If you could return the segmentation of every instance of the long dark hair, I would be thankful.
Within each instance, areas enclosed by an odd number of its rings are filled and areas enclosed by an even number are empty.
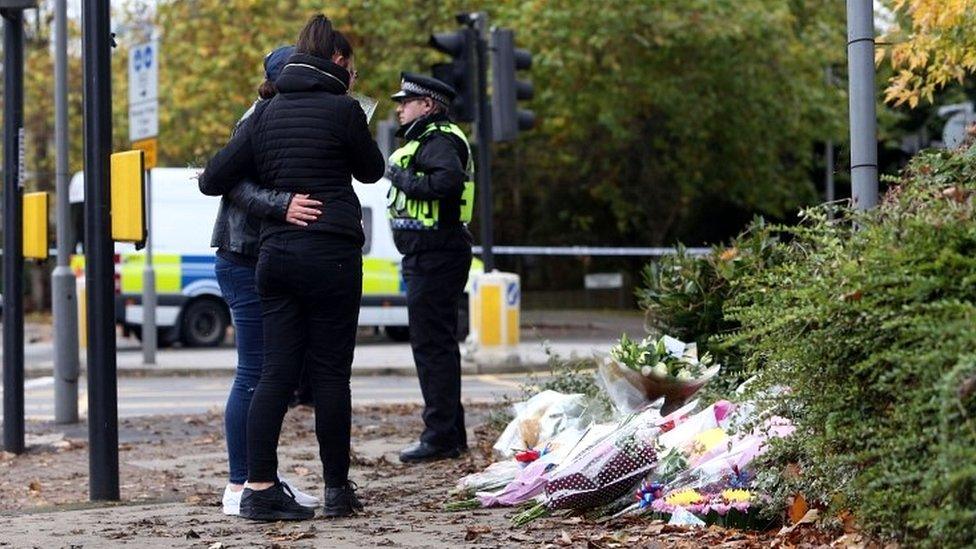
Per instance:
[[[353,55],[353,48],[345,35],[340,31],[336,30],[333,34],[334,40],[334,44],[333,55],[340,55],[347,60],[351,59]]]
[[[277,94],[277,89],[275,83],[272,81],[267,79],[258,87],[258,94],[261,99],[270,99]]]
[[[336,32],[333,28],[331,21],[323,14],[317,14],[312,16],[301,31],[295,45],[295,53],[314,55],[323,59],[331,61],[336,49]]]

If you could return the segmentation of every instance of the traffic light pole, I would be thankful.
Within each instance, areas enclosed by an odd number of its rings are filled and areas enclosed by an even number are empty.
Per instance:
[[[67,25],[66,0],[55,0],[55,103],[56,169],[57,264],[52,274],[52,294],[54,325],[55,355],[54,373],[55,381],[55,422],[60,423],[77,423],[79,419],[78,412],[78,390],[79,368],[76,281],[69,264],[73,240],[70,216],[69,187],[67,69]]]
[[[22,191],[24,167],[23,88],[23,10],[14,8],[3,10],[4,79],[3,208],[3,396],[4,427],[3,432],[4,449],[15,454],[23,453],[25,449],[24,416],[24,332],[23,297]]]
[[[487,39],[488,22],[487,13],[477,12],[470,15],[469,23],[476,31],[477,108],[477,164],[476,168],[477,192],[480,197],[480,219],[482,251],[482,258],[485,272],[492,272],[495,268],[493,253],[493,219],[492,215],[493,205],[491,185],[491,158],[490,145],[492,141],[491,109],[487,92],[487,66],[488,62]]]
[[[110,0],[89,0],[83,3],[84,99],[85,240],[88,338],[87,347],[90,500],[119,500],[119,491],[116,356],[114,306],[114,279],[113,246],[110,229],[110,195],[111,111]]]

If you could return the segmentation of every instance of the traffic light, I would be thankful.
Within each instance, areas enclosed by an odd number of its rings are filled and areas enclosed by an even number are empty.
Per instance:
[[[535,115],[532,111],[519,109],[518,100],[530,100],[534,94],[532,83],[518,80],[516,71],[530,69],[533,55],[527,50],[515,48],[513,30],[496,28],[492,30],[492,125],[494,141],[505,141],[515,139],[520,131],[531,129],[535,122]]]
[[[431,34],[429,42],[430,46],[452,57],[452,62],[439,63],[432,66],[432,76],[452,86],[458,95],[450,107],[454,120],[462,122],[473,122],[476,117],[477,108],[475,79],[476,75],[475,50],[476,46],[476,30],[469,28],[463,28],[456,31]]]

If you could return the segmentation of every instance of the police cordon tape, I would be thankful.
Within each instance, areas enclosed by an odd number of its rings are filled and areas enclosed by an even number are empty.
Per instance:
[[[599,247],[577,246],[556,247],[538,246],[492,246],[492,253],[502,255],[536,255],[559,256],[637,256],[659,257],[678,253],[678,249],[674,247]],[[712,249],[703,247],[685,248],[685,253],[694,256],[701,256],[710,254]],[[475,246],[471,249],[477,254],[482,252],[482,246]]]

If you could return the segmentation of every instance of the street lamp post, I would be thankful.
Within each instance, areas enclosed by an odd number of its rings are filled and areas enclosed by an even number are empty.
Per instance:
[[[875,49],[873,11],[873,0],[847,0],[849,91],[852,196],[853,206],[860,210],[872,209],[878,201],[877,131],[874,53]]]
[[[52,275],[52,303],[54,323],[55,357],[54,371],[55,383],[55,422],[60,423],[78,423],[78,381],[79,375],[77,298],[75,277],[69,265],[73,237],[70,216],[69,189],[67,70],[67,17],[66,0],[55,0],[55,91],[56,173],[57,263]]]

